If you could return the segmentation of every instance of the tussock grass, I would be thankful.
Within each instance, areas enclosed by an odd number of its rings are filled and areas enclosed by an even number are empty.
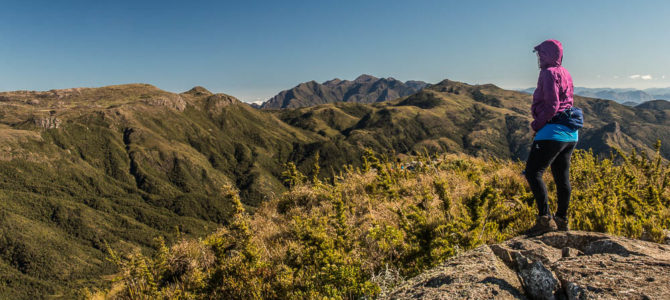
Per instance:
[[[405,278],[415,275],[457,254],[485,243],[496,243],[518,235],[532,225],[536,212],[532,195],[521,173],[524,163],[505,160],[476,158],[465,155],[455,155],[407,157],[405,162],[391,161],[369,152],[362,158],[364,162],[361,168],[345,167],[343,172],[324,181],[315,176],[310,180],[289,166],[284,175],[290,190],[264,203],[250,216],[244,211],[233,189],[227,190],[232,203],[237,203],[231,225],[220,229],[204,240],[183,240],[171,247],[160,246],[157,254],[150,257],[135,253],[122,260],[112,252],[122,270],[118,279],[126,287],[109,293],[108,297],[120,299],[150,297],[168,298],[291,299],[332,297],[338,299],[382,296]],[[573,198],[570,211],[572,229],[597,231],[660,242],[664,239],[663,230],[670,230],[670,168],[658,153],[653,157],[619,153],[607,159],[600,159],[590,152],[579,150],[573,155],[571,175]],[[555,184],[547,177],[552,206],[555,210]],[[202,253],[211,253],[216,259],[203,263]]]

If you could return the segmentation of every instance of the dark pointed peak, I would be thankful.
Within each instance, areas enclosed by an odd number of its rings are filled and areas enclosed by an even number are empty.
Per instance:
[[[497,85],[491,83],[487,83],[487,84],[478,85],[478,87],[482,88],[491,89],[500,89],[500,87],[496,86]]]
[[[311,87],[319,85],[319,83],[314,80],[310,80],[312,81],[303,82],[297,85],[296,87],[300,87],[304,86]]]
[[[417,80],[409,80],[403,83],[406,83],[404,84],[411,85],[427,85],[429,84],[423,81]]]
[[[472,87],[472,85],[469,85],[469,84],[457,81],[449,80],[450,79],[445,79],[443,80],[435,85],[433,85],[437,87],[441,86],[450,87],[450,86],[457,87]]]
[[[301,83],[292,89],[286,91],[291,91],[296,89],[301,90],[309,89],[310,90],[315,90],[321,87],[321,84],[313,80],[310,81]]]
[[[436,84],[437,85],[450,85],[448,84],[452,83],[454,82],[449,80],[449,79],[445,79]]]
[[[210,91],[201,86],[196,86],[183,94],[187,94],[195,96],[210,96],[214,94],[210,92]]]
[[[354,80],[354,82],[359,83],[363,83],[370,82],[378,80],[378,78],[370,75],[364,74],[359,76]]]
[[[431,85],[423,81],[413,80],[409,80],[404,83],[404,84],[409,87],[417,90],[421,90],[427,87],[431,86]]]
[[[338,78],[334,78],[334,79],[323,82],[322,84],[328,86],[333,86],[341,83],[344,81]]]

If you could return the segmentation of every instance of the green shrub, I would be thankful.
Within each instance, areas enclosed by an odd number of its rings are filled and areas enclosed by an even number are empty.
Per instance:
[[[532,225],[536,213],[533,198],[521,173],[523,163],[456,155],[411,157],[412,163],[392,162],[369,151],[362,158],[362,168],[342,167],[345,171],[329,180],[319,180],[316,167],[311,182],[290,163],[284,173],[289,190],[265,203],[251,216],[246,214],[234,190],[227,188],[226,203],[233,203],[234,216],[228,225],[202,241],[183,240],[168,248],[161,242],[154,256],[132,255],[125,260],[112,256],[121,268],[120,276],[126,292],[110,296],[125,298],[159,297],[166,298],[287,299],[349,299],[370,298],[385,294],[404,277],[413,276],[459,253],[483,244],[500,242],[518,235]],[[573,195],[569,213],[572,229],[597,231],[661,242],[664,230],[670,229],[670,169],[657,152],[656,157],[617,153],[606,159],[599,159],[591,152],[578,150],[573,154],[571,174]],[[551,204],[555,208],[555,186],[547,173]]]

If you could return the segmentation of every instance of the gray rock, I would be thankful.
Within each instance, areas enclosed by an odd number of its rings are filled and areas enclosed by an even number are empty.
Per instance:
[[[569,247],[563,247],[562,250],[562,256],[563,258],[568,257],[575,257],[580,255],[584,255],[584,253],[576,249]]]
[[[516,255],[521,255],[532,260],[539,260],[546,264],[550,264],[558,260],[562,257],[562,251],[543,243],[538,243],[532,240],[524,238],[515,238],[505,243],[493,245],[490,246],[493,252],[511,268],[516,269],[517,267]]]
[[[590,232],[569,231],[548,233],[537,237],[518,237],[500,244],[479,247],[455,257],[434,268],[406,281],[388,295],[392,299],[595,299],[670,299],[670,246],[661,244]]]
[[[564,284],[564,288],[566,295],[569,300],[576,300],[587,299],[586,293],[584,289],[578,285],[574,283],[570,282],[568,282]]]
[[[153,97],[155,98],[145,99],[143,102],[149,105],[154,106],[162,106],[179,111],[184,111],[186,107],[186,103],[184,99],[179,95],[162,95],[164,96]]]
[[[37,117],[33,118],[33,121],[36,126],[46,129],[50,129],[59,128],[62,121],[59,119],[55,117],[51,116],[47,117]]]
[[[522,279],[522,283],[527,295],[534,299],[545,300],[556,300],[555,293],[560,289],[559,281],[554,276],[551,270],[547,269],[540,260],[532,261],[522,255],[518,254],[516,256],[519,277]]]

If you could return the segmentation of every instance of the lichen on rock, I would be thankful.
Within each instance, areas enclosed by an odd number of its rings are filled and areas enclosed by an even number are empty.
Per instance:
[[[480,247],[457,256],[436,267],[408,280],[391,293],[389,299],[419,298],[424,299],[667,299],[670,295],[670,246],[666,245],[591,232],[571,231],[567,232],[553,232],[535,237],[518,237],[500,244]],[[446,275],[451,280],[442,280]],[[500,285],[501,281],[510,285]]]

